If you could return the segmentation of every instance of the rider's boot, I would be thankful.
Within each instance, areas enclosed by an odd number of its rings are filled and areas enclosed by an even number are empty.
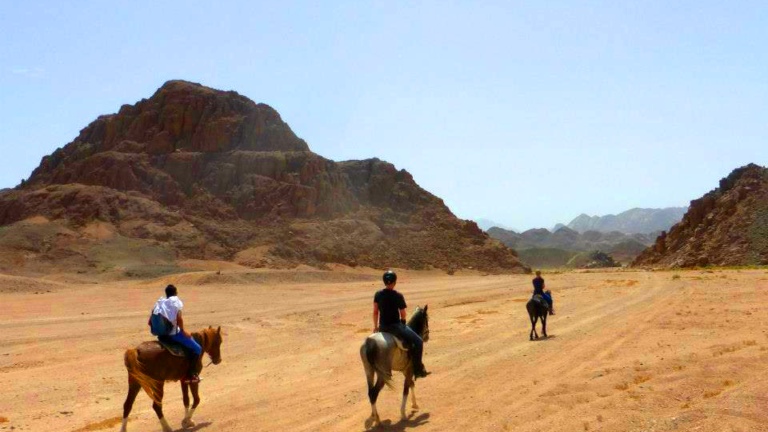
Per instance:
[[[202,365],[202,356],[198,356],[198,357],[189,361],[189,368],[186,377],[182,380],[189,384],[199,383],[201,380],[198,375]]]
[[[555,312],[553,307],[550,307],[549,312],[550,315],[555,315]]]
[[[424,378],[432,373],[427,371],[426,370],[423,364],[422,365],[414,367],[414,374],[415,378]]]

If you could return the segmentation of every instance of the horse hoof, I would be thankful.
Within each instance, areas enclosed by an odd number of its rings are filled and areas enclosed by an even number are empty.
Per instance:
[[[413,411],[414,409],[415,411],[420,409],[419,405],[415,404],[413,404],[412,407]]]
[[[195,426],[196,425],[194,421],[190,420],[183,420],[181,424],[183,429],[191,428]]]
[[[365,427],[366,429],[370,429],[373,425],[374,424],[374,420],[371,418],[367,418],[365,422]]]

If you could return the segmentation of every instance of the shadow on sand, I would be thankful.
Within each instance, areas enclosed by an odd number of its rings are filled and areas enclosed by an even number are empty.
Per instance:
[[[194,427],[190,428],[180,428],[175,430],[174,432],[195,432],[208,427],[208,426],[212,425],[212,422],[208,421],[209,422],[204,422],[196,424]]]
[[[538,339],[534,339],[533,342],[544,342],[556,339],[558,337],[555,335],[549,335],[546,337],[541,337]]]
[[[430,413],[423,413],[414,417],[415,413],[411,413],[408,418],[394,423],[390,420],[383,420],[380,426],[368,429],[364,429],[364,431],[382,431],[403,432],[407,429],[414,428],[429,423]]]

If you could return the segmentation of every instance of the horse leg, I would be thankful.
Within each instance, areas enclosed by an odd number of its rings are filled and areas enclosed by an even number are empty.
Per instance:
[[[373,387],[369,388],[369,398],[372,408],[372,412],[370,417],[366,423],[367,427],[373,426],[377,427],[381,425],[380,418],[376,406],[376,402],[380,392],[384,386],[385,382],[383,378],[377,377],[376,383]]]
[[[536,330],[536,325],[538,321],[539,317],[536,315],[534,315],[532,321],[532,332],[535,337],[535,339],[539,339],[539,336]],[[534,340],[533,336],[530,340]]]
[[[161,381],[158,389],[156,395],[158,399],[161,403],[159,404],[156,402],[153,403],[153,408],[157,415],[162,427],[163,432],[173,432],[173,429],[169,425],[167,421],[164,417],[162,409],[162,400],[164,392],[163,385]]]
[[[187,383],[182,380],[181,383],[181,387],[183,400],[183,404],[185,409],[185,420],[188,415],[189,411],[189,387],[188,383]],[[182,427],[184,427],[183,424],[182,422]]]
[[[192,420],[193,415],[200,402],[199,391],[199,383],[192,383],[190,385],[194,401],[192,407],[186,413],[185,417],[182,422],[182,428],[190,428],[195,426],[195,424]],[[189,402],[185,401],[185,405]]]
[[[417,403],[416,399],[415,384],[415,380],[414,382],[412,379],[410,389],[411,387],[412,403],[412,408],[413,410],[417,410],[419,409],[419,405]]]
[[[406,414],[405,409],[408,396],[410,387],[411,373],[407,373],[405,378],[401,408],[401,419],[404,420],[406,419]]]
[[[543,336],[544,338],[548,338],[547,331],[546,332],[547,315],[545,314],[541,317],[542,325],[542,330]]]
[[[121,432],[127,432],[127,425],[128,417],[132,409],[133,404],[137,395],[141,389],[141,387],[138,382],[135,381],[129,377],[129,387],[127,396],[124,405],[123,417],[122,422]]]

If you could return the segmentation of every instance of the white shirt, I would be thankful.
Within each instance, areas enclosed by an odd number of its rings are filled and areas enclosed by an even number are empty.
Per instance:
[[[179,330],[177,322],[178,313],[183,309],[183,302],[176,296],[169,297],[171,298],[162,297],[157,301],[152,314],[158,314],[166,318],[174,325],[174,330],[169,334],[173,335],[177,334]]]

